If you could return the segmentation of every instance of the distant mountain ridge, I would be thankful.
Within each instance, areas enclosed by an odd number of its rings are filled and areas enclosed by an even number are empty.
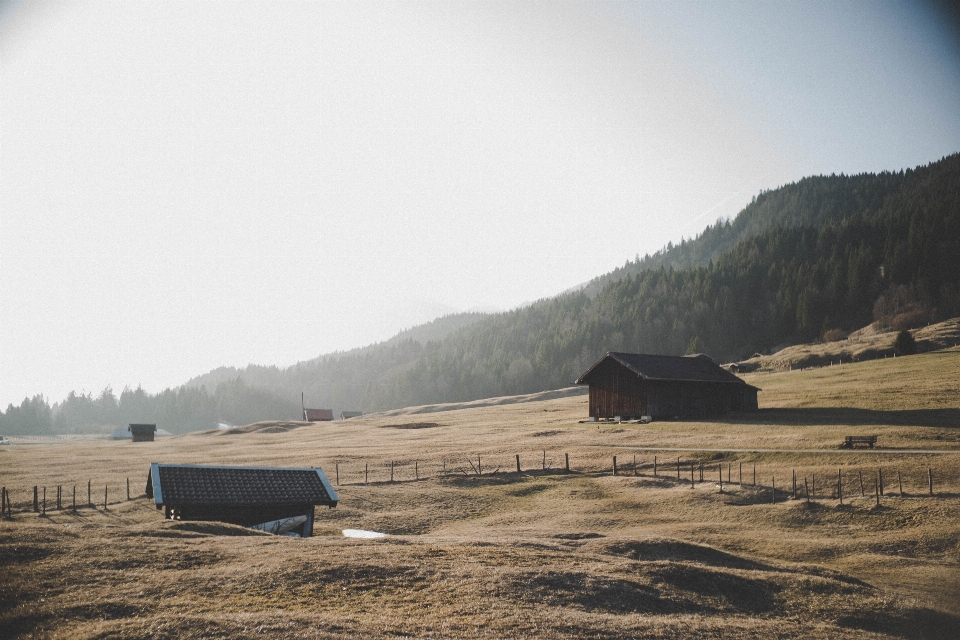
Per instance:
[[[888,326],[920,326],[928,322],[960,316],[960,153],[916,169],[892,173],[811,177],[758,195],[735,219],[708,226],[699,236],[628,264],[573,291],[503,313],[454,314],[405,331],[387,341],[350,351],[325,355],[288,367],[219,368],[155,397],[135,397],[147,413],[151,401],[166,419],[195,425],[197,412],[236,424],[258,420],[272,407],[272,419],[294,419],[299,410],[299,395],[303,391],[313,407],[369,411],[535,393],[564,388],[608,350],[677,355],[693,350],[706,352],[724,361],[736,360],[791,344],[834,338],[875,321]],[[20,414],[40,415],[35,424],[43,424],[43,403],[34,403]],[[64,415],[64,407],[54,407],[53,413]]]

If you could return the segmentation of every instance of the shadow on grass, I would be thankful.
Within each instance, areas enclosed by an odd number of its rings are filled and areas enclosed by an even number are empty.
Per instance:
[[[740,413],[718,422],[736,424],[753,424],[825,425],[852,426],[885,425],[935,427],[960,429],[960,409],[948,408],[940,409],[892,410],[877,410],[837,407],[818,407],[814,408],[779,408],[761,409],[756,412]]]

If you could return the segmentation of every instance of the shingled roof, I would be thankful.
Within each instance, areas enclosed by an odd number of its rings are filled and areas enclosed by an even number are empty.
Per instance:
[[[158,508],[164,505],[174,505],[180,507],[249,507],[300,504],[336,506],[340,498],[320,468],[243,467],[187,465],[152,463],[146,491],[148,497],[153,497]]]
[[[609,352],[576,380],[576,384],[588,384],[592,372],[609,358],[622,365],[642,378],[653,380],[664,380],[733,383],[747,385],[742,379],[720,367],[707,356],[700,354],[693,356],[668,356],[614,352]]]
[[[319,421],[334,421],[333,409],[317,409],[303,408],[303,415],[304,421],[314,422]]]

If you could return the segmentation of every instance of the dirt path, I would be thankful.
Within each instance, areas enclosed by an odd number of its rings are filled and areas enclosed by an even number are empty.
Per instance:
[[[591,448],[648,451],[677,451],[700,452],[743,453],[834,453],[842,454],[863,453],[888,454],[960,454],[960,450],[900,449],[884,449],[868,448],[846,449],[782,449],[760,448],[716,448],[694,447],[659,447],[603,445],[586,445]]]

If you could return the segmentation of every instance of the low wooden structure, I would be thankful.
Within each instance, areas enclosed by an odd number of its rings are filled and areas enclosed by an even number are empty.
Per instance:
[[[873,448],[877,441],[877,435],[857,436],[849,436],[845,436],[845,441],[841,448],[855,448],[856,446],[863,445]]]
[[[157,509],[164,509],[166,519],[226,522],[276,533],[284,533],[307,537],[312,536],[315,506],[335,507],[340,499],[321,468],[291,468],[187,465],[152,463],[146,486],[146,496],[153,498]]]
[[[589,415],[591,419],[633,419],[648,416],[657,419],[692,418],[696,419],[713,418],[735,411],[754,411],[758,409],[757,398],[758,389],[717,365],[710,357],[700,354],[693,356],[665,356],[616,352],[609,352],[576,380],[575,385],[589,385]]]
[[[334,419],[333,409],[315,409],[303,408],[303,420],[308,422],[331,421],[335,420]]]
[[[340,415],[341,420],[345,420],[348,419],[362,416],[364,412],[358,411],[342,411]]]
[[[128,430],[132,435],[133,442],[150,442],[154,441],[157,429],[156,424],[129,424]]]

